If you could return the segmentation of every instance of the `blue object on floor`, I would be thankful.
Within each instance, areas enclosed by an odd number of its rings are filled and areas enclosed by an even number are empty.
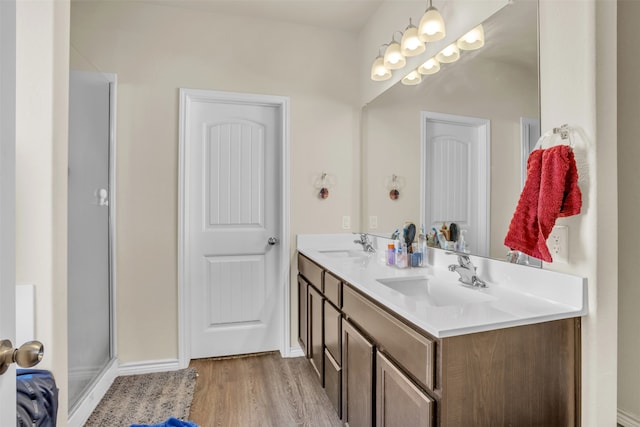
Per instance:
[[[129,427],[199,427],[198,425],[189,421],[185,421],[181,420],[172,417],[164,422],[156,424],[148,425],[150,424],[133,424]]]

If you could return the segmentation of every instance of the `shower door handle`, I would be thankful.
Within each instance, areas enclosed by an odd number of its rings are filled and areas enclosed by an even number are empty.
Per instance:
[[[38,341],[30,341],[25,343],[17,349],[14,348],[10,340],[0,340],[0,375],[4,374],[7,370],[10,364],[16,362],[20,367],[27,368],[37,365],[41,361],[44,354],[44,347],[42,343]]]
[[[103,188],[102,188],[97,191],[98,205],[101,206],[107,206],[109,205],[108,194],[108,190]]]

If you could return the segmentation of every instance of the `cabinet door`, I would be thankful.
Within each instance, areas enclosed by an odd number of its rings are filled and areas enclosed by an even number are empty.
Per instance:
[[[373,382],[374,346],[347,321],[343,320],[342,364],[343,374],[343,391],[342,395],[343,409],[342,414],[345,425],[351,427],[372,427],[373,421],[374,386]]]
[[[324,310],[324,341],[326,349],[330,352],[335,361],[339,364],[341,363],[341,341],[342,337],[341,330],[341,313],[326,300],[325,299]]]
[[[309,357],[308,340],[308,311],[307,307],[308,301],[308,284],[302,276],[298,275],[298,341],[306,357]]]
[[[308,345],[309,351],[309,356],[311,363],[319,377],[321,383],[324,387],[324,350],[323,327],[323,308],[324,296],[312,286],[308,286],[308,311],[309,333],[309,341]]]
[[[433,425],[433,408],[434,402],[388,359],[378,351],[376,359],[376,427],[404,426],[423,427],[429,427]]]

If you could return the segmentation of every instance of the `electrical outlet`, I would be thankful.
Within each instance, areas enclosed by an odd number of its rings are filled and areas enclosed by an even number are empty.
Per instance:
[[[568,226],[554,226],[547,240],[547,245],[548,247],[554,262],[564,263],[568,263]]]
[[[370,216],[369,219],[369,229],[377,229],[378,227],[378,220],[377,216]]]
[[[351,227],[351,223],[350,216],[343,216],[342,219],[342,228],[346,230],[350,229]]]

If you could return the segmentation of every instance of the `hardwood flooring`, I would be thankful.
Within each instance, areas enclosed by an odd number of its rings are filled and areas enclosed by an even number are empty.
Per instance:
[[[317,377],[310,364],[304,357],[282,359],[278,352],[240,357],[192,360],[190,365],[199,371],[189,419],[203,427],[284,427],[293,426],[326,427],[343,426],[324,392]]]

